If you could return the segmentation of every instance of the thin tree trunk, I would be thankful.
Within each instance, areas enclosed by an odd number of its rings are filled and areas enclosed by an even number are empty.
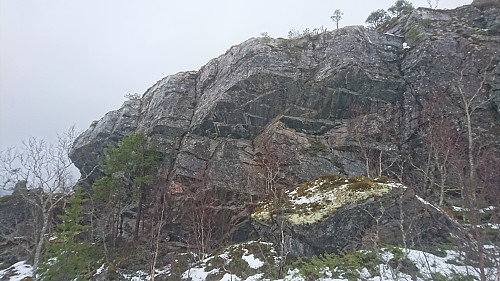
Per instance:
[[[467,130],[468,145],[469,169],[469,173],[470,181],[473,182],[475,177],[475,168],[473,154],[473,137],[471,119],[471,114],[469,111],[468,105],[467,107],[466,105],[465,112],[466,110]],[[472,191],[473,193],[473,198],[475,198],[474,188]]]
[[[480,94],[482,89],[483,89],[486,78],[484,75],[481,81],[479,86],[473,95],[469,99],[466,95],[462,87],[463,75],[463,69],[460,73],[459,81],[458,79],[457,84],[457,88],[459,93],[462,100],[463,110],[466,118],[467,134],[468,147],[469,177],[470,182],[473,184],[475,177],[475,163],[473,154],[474,140],[473,136],[472,123],[471,119],[472,115],[475,111],[480,105],[473,105],[474,99]],[[472,186],[471,194],[474,199],[476,195],[474,186]],[[486,68],[488,68],[491,63],[491,60],[490,62]]]
[[[469,209],[471,213],[472,219],[471,223],[472,222],[474,233],[475,239],[477,244],[478,264],[480,276],[480,281],[484,281],[486,280],[485,275],[486,277],[485,272],[484,267],[485,269],[484,258],[484,249],[483,244],[481,240],[481,235],[479,232],[479,227],[478,225],[479,221],[477,218],[476,211],[470,198],[469,201]]]
[[[154,281],[155,279],[155,272],[157,260],[159,249],[159,244],[161,233],[161,229],[163,225],[163,220],[165,208],[165,195],[163,195],[162,206],[161,214],[159,223],[157,231],[156,240],[155,250],[153,260],[151,271],[151,281]]]
[[[40,261],[41,253],[45,238],[45,235],[47,231],[49,223],[50,216],[50,212],[44,212],[43,215],[43,222],[37,245],[35,252],[33,266],[33,278],[35,281],[38,279],[37,278],[36,274],[38,269],[38,265]]]
[[[284,273],[285,254],[284,245],[285,241],[284,232],[284,220],[281,220],[281,222],[278,222],[280,226],[280,267],[280,277],[283,277]]]
[[[205,225],[204,216],[204,207],[203,207],[200,218],[200,227],[201,243],[202,255],[202,259],[205,259],[205,252],[206,254],[205,247],[205,238],[204,229]]]
[[[476,200],[472,195],[475,189],[471,187],[472,183],[468,183],[465,175],[463,179],[463,188],[466,193],[467,198],[466,203],[468,205],[469,211],[471,218],[472,233],[474,237],[476,244],[478,258],[479,276],[481,281],[485,281],[486,277],[484,267],[485,267],[484,260],[484,248],[482,238],[480,232],[480,220],[478,217],[478,212],[479,212],[474,204]]]
[[[368,154],[361,142],[360,138],[358,135],[357,140],[358,144],[362,152],[365,159],[365,165],[366,173],[367,177],[371,177],[370,172],[370,166]]]
[[[379,160],[378,158],[379,162],[378,164],[379,171],[378,176],[381,177],[382,177],[382,170],[383,172],[382,164],[382,160],[383,150],[382,147],[379,153]]]
[[[144,194],[142,186],[140,188],[140,194],[139,198],[137,215],[134,234],[135,241],[138,241],[139,235],[139,231],[141,218],[142,212],[142,208],[144,196]]]
[[[439,206],[441,206],[442,208],[444,201],[444,195],[445,189],[444,191],[445,185],[445,177],[442,175],[441,174],[440,189]]]

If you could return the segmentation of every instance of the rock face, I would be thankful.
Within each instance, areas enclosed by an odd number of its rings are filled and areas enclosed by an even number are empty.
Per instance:
[[[1,266],[14,264],[19,261],[28,259],[30,255],[29,250],[34,243],[35,239],[34,234],[37,226],[35,223],[32,207],[18,192],[17,194],[0,197],[0,262]],[[20,186],[17,184],[16,188]]]
[[[209,180],[220,201],[218,208],[224,221],[231,227],[229,239],[243,240],[252,234],[245,208],[264,193],[270,182],[270,171],[279,186],[292,186],[326,174],[363,175],[376,168],[367,164],[367,149],[380,156],[386,174],[396,177],[401,171],[393,165],[399,155],[414,153],[420,144],[423,100],[431,94],[453,92],[458,82],[467,91],[473,91],[482,80],[486,85],[478,98],[480,105],[473,125],[481,127],[482,137],[494,142],[498,135],[500,118],[499,9],[494,5],[486,10],[467,5],[452,11],[419,9],[397,21],[385,34],[357,26],[347,27],[313,36],[305,36],[293,39],[254,38],[231,48],[223,55],[210,61],[198,71],[178,73],[162,79],[145,92],[142,98],[126,101],[120,109],[108,113],[77,138],[71,152],[71,159],[85,176],[98,164],[106,145],[134,132],[144,132],[165,155],[163,168],[172,198],[170,228],[182,237],[183,199],[185,188],[202,175]],[[451,104],[447,112],[459,123],[463,120],[458,104]]]
[[[500,3],[500,1],[498,0],[475,0],[471,3],[474,5],[489,3]]]
[[[240,45],[232,47],[225,55],[211,61],[199,71],[182,73],[167,77],[150,88],[141,99],[126,102],[121,109],[109,113],[80,136],[75,143],[72,156],[78,168],[84,170],[94,166],[105,145],[135,131],[142,131],[155,140],[163,151],[169,155],[167,163],[174,171],[176,179],[191,178],[201,170],[222,169],[233,169],[234,182],[241,183],[241,174],[246,169],[251,169],[256,152],[263,149],[269,137],[277,137],[291,132],[295,135],[286,137],[289,149],[294,150],[309,146],[317,135],[325,144],[325,154],[330,154],[326,135],[342,144],[344,120],[349,117],[348,104],[358,102],[374,108],[381,108],[401,100],[401,94],[405,89],[405,81],[399,73],[399,54],[404,40],[396,36],[379,34],[360,27],[349,27],[330,33],[325,33],[317,36],[290,40],[265,38],[251,39]],[[309,165],[296,165],[298,170],[303,166],[323,167],[321,171],[297,174],[296,183],[325,173],[339,171],[339,167],[328,163],[328,157],[305,157],[303,161]],[[347,167],[347,173],[360,173],[355,164]],[[263,140],[258,144],[253,143],[259,136]]]

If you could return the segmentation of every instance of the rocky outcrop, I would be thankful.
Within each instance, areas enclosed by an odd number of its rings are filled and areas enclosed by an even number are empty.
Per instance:
[[[346,109],[351,102],[358,102],[374,108],[381,108],[388,104],[401,101],[401,94],[405,89],[405,82],[399,72],[398,62],[403,40],[396,36],[379,34],[360,27],[351,27],[311,37],[290,40],[265,38],[251,39],[240,45],[232,47],[225,55],[211,61],[198,72],[182,73],[170,76],[160,81],[148,90],[141,99],[126,102],[121,109],[111,112],[92,126],[77,139],[71,157],[82,171],[96,165],[103,146],[135,131],[142,131],[158,142],[161,149],[168,155],[166,165],[173,167],[178,178],[193,177],[199,170],[222,165],[219,161],[227,147],[243,152],[231,157],[238,162],[251,162],[258,148],[252,142],[272,125],[276,129],[265,131],[269,135],[286,128],[308,137],[336,133],[350,114]],[[335,165],[328,165],[316,175],[339,170]],[[295,138],[296,146],[308,146],[310,141]],[[359,173],[354,165],[347,165],[348,173]],[[326,163],[315,158],[307,159],[312,162]],[[240,175],[245,167],[237,167]],[[310,179],[309,174],[298,180]],[[223,162],[227,163],[229,159],[224,157]]]
[[[182,236],[184,189],[201,176],[209,180],[221,204],[217,206],[223,220],[232,227],[230,238],[242,240],[248,238],[249,221],[245,208],[266,192],[269,181],[269,167],[277,173],[276,184],[289,187],[326,174],[353,176],[367,174],[367,149],[380,156],[386,174],[393,176],[400,174],[397,160],[400,155],[420,154],[421,138],[419,131],[424,99],[431,94],[452,92],[458,82],[468,91],[473,91],[483,78],[487,86],[479,98],[480,109],[472,122],[482,128],[482,137],[490,143],[497,143],[500,116],[499,11],[496,7],[481,9],[469,5],[450,11],[419,9],[397,21],[385,34],[354,26],[320,34],[292,39],[254,38],[231,48],[223,55],[210,61],[198,71],[180,73],[166,77],[147,90],[141,98],[126,101],[120,109],[108,113],[77,138],[71,152],[72,159],[83,175],[87,175],[101,160],[104,147],[134,132],[144,132],[165,155],[163,168],[172,198],[170,229]],[[459,105],[451,104],[447,112],[460,124],[461,120]]]
[[[371,249],[375,245],[431,245],[446,241],[450,234],[461,230],[458,224],[442,210],[416,195],[413,189],[383,178],[374,179],[364,178],[347,178],[339,176],[325,176],[289,189],[277,197],[269,197],[258,203],[252,214],[254,225],[261,237],[278,245],[284,240],[284,252],[299,256],[321,255],[325,252],[334,252],[355,250],[360,248]]]
[[[29,248],[34,245],[35,239],[33,233],[35,233],[37,225],[35,223],[34,212],[31,205],[27,202],[19,192],[21,192],[22,184],[16,184],[16,194],[0,197],[0,266],[11,265],[22,260],[28,260],[30,257]]]

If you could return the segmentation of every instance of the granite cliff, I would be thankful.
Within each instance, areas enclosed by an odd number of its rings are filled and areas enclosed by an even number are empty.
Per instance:
[[[327,174],[338,174],[346,176],[375,175],[381,174],[407,182],[424,194],[425,189],[416,177],[409,176],[414,169],[406,160],[411,158],[413,164],[424,161],[426,148],[422,144],[424,136],[421,130],[429,111],[443,109],[456,126],[464,126],[464,115],[457,95],[459,89],[473,94],[479,88],[474,104],[477,108],[471,120],[474,133],[495,155],[499,155],[500,107],[500,11],[497,5],[470,5],[451,10],[433,10],[420,8],[384,26],[384,32],[369,30],[360,26],[351,26],[328,32],[291,39],[253,38],[231,48],[224,54],[210,61],[198,71],[183,72],[163,78],[146,91],[141,98],[127,100],[120,109],[108,113],[78,137],[71,152],[72,159],[83,175],[89,174],[103,156],[103,148],[134,132],[144,132],[166,156],[162,168],[171,198],[168,227],[171,241],[181,240],[186,230],[183,225],[184,189],[202,176],[208,179],[220,203],[217,207],[219,219],[229,226],[221,240],[243,241],[255,235],[247,207],[267,192],[270,183],[290,187]],[[436,108],[429,108],[429,99],[436,96],[446,97],[446,105],[436,103]],[[99,173],[94,173],[86,180],[90,184]]]

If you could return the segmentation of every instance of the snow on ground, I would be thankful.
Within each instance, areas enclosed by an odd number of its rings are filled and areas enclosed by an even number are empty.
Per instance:
[[[446,250],[446,256],[442,257],[429,253],[417,250],[407,249],[409,250],[401,249],[410,261],[411,260],[419,270],[420,275],[416,279],[417,281],[432,280],[434,275],[438,273],[445,276],[451,276],[457,274],[464,276],[472,276],[476,279],[479,278],[477,269],[469,266],[462,265],[461,261],[462,259],[458,251]],[[403,273],[396,273],[387,263],[395,256],[388,251],[384,250],[382,254],[383,263],[378,265],[376,269],[376,276],[371,276],[370,271],[366,267],[360,270],[356,270],[359,276],[360,280],[373,281],[386,280],[384,281],[413,280],[411,276]],[[30,277],[32,273],[32,267],[24,261],[21,261],[4,270],[0,270],[0,280],[21,281],[23,278]],[[208,262],[214,258],[214,255],[202,261],[199,265],[188,270],[182,275],[182,280],[202,281],[206,280],[209,275],[213,275],[224,272],[219,268],[215,268],[207,271],[206,266]],[[265,273],[260,272],[244,279],[237,275],[233,274],[225,273],[221,280],[228,281],[259,281],[270,280],[265,277]],[[348,281],[337,268],[333,269],[327,267],[321,270],[327,278],[318,279],[318,281]],[[241,258],[253,269],[260,269],[265,263],[257,258],[252,254],[248,254],[248,249],[243,248],[244,252]],[[121,275],[128,280],[139,281],[146,281],[150,280],[149,274],[143,271],[137,271],[137,272]],[[305,279],[299,275],[299,269],[294,269],[287,272],[286,277],[277,281],[305,281]],[[231,260],[227,251],[217,256],[227,261]],[[157,269],[157,274],[169,274],[169,268]],[[498,247],[490,245],[485,245],[485,249],[492,251],[497,251]],[[486,272],[494,275],[498,274],[496,268],[490,268]],[[96,271],[100,273],[105,270],[104,265]],[[337,273],[338,278],[333,278],[333,273]]]
[[[297,198],[299,199],[289,200],[295,205],[309,204],[314,203],[319,201],[323,201],[326,196],[325,194],[324,196],[317,194],[319,195],[313,195],[312,197],[308,197],[302,196]]]
[[[373,281],[385,280],[386,281],[393,281],[404,280],[411,281],[415,280],[419,281],[432,280],[437,273],[450,277],[455,274],[466,276],[472,276],[476,279],[479,279],[477,270],[473,267],[462,265],[460,253],[452,250],[445,250],[446,256],[442,257],[429,253],[417,250],[407,249],[401,249],[407,258],[412,261],[419,270],[420,275],[413,279],[412,276],[399,272],[395,272],[395,269],[388,265],[390,260],[395,256],[392,253],[383,249],[382,258],[383,262],[376,267],[377,274],[372,276],[367,268],[356,270],[360,280]],[[231,259],[228,251],[218,255],[209,257],[194,267],[186,271],[182,276],[182,280],[203,281],[207,279],[210,275],[221,274],[224,272],[221,268],[217,268],[210,270],[207,269],[207,264],[215,257],[219,257],[230,263]],[[232,280],[237,281],[260,281],[269,280],[261,270],[261,273],[257,273],[244,279],[236,274],[225,273],[220,280],[228,281]],[[322,271],[326,278],[317,279],[320,281],[346,281],[349,279],[343,278],[343,273],[337,270],[326,267]],[[265,263],[249,253],[248,249],[243,248],[243,254],[241,258],[248,263],[249,267],[259,270]],[[305,281],[306,279],[300,276],[298,268],[287,272],[286,277],[277,281]],[[150,280],[148,275],[147,277],[138,273],[128,276],[128,280]],[[485,245],[485,249],[497,249],[497,247],[493,246]],[[496,268],[491,268],[486,271],[496,274]],[[334,275],[341,277],[334,278]]]
[[[431,280],[434,278],[434,274],[438,273],[447,276],[452,276],[453,274],[457,274],[465,276],[473,276],[477,279],[479,279],[478,273],[476,269],[472,267],[458,264],[460,260],[460,255],[457,251],[447,250],[445,257],[441,257],[428,253],[416,250],[406,250],[402,249],[410,260],[417,266],[422,277],[417,277],[416,281]],[[371,276],[369,272],[366,268],[357,271],[361,280],[374,281],[384,280],[389,281],[407,280],[409,281],[414,280],[411,276],[400,272],[396,273],[393,268],[392,268],[386,264],[379,264],[377,270],[380,274],[377,276]],[[305,279],[299,275],[299,271],[296,269],[288,272],[286,277],[279,281],[305,281]],[[340,278],[321,278],[317,281],[348,281],[348,279]],[[394,256],[389,253],[382,257],[387,262]],[[486,271],[488,272],[495,269],[492,268]],[[262,279],[251,279],[254,280],[264,280]],[[326,274],[324,275],[331,276],[330,274]]]
[[[196,281],[202,281],[206,280],[207,276],[210,274],[215,274],[219,272],[219,269],[214,269],[208,272],[205,271],[205,267],[196,267],[190,269],[183,273],[182,277],[183,279],[187,279],[192,278],[189,280]]]
[[[136,281],[149,280],[152,278],[146,272],[142,271],[139,270],[132,274],[122,274],[122,277],[126,278],[127,280]]]
[[[133,272],[121,269],[118,269],[117,272],[123,278],[126,280],[137,281],[147,281],[151,280],[150,272],[145,272],[147,271],[140,270]],[[102,278],[101,274],[107,275],[106,271],[110,270],[108,264],[102,264],[95,272],[92,276],[98,278],[96,279]],[[155,269],[155,277],[158,277],[160,275],[170,275],[170,265],[164,267]]]
[[[24,261],[21,261],[14,264],[8,268],[0,271],[0,280],[20,281],[21,280],[25,278],[33,276],[32,275],[32,266],[28,264]]]
[[[459,253],[456,251],[446,250],[447,255],[444,257],[439,257],[432,254],[420,251],[414,250],[409,250],[408,254],[408,258],[413,261],[418,268],[421,273],[425,276],[430,277],[437,272],[443,275],[448,276],[455,273],[466,276],[469,275],[473,276],[477,276],[477,271],[473,267],[454,264],[461,259]]]
[[[264,273],[260,273],[249,277],[246,279],[244,280],[247,281],[256,281],[263,280]]]
[[[265,263],[261,261],[257,258],[255,258],[253,254],[249,254],[251,255],[243,255],[242,258],[244,260],[247,262],[250,268],[257,269],[263,266],[264,264]]]
[[[446,276],[450,276],[453,274],[468,275],[478,277],[477,272],[473,267],[455,264],[459,259],[459,252],[448,250],[446,257],[441,257],[428,253],[416,250],[408,250],[406,253],[409,259],[414,262],[423,278],[417,277],[418,281],[428,280],[432,279],[434,274],[439,273]],[[409,280],[413,280],[411,276],[403,273],[396,273],[393,268],[385,264],[379,264],[377,270],[380,274],[372,277],[367,269],[358,270],[359,275],[362,280],[373,281],[386,280],[386,281]],[[201,281],[205,280],[209,274],[214,274],[220,272],[217,268],[207,273],[204,268],[199,268],[194,268],[184,273],[183,278],[192,278],[193,281]],[[278,281],[305,281],[305,279],[299,275],[299,271],[296,269],[288,272],[286,276]],[[252,265],[259,266],[254,268],[258,268],[264,264],[252,255],[244,255],[243,259],[248,262],[252,268]],[[349,279],[339,278],[332,278],[329,269],[325,269],[324,271],[329,278],[318,279],[318,281],[346,281]],[[246,281],[253,281],[266,280],[263,273],[259,273],[244,279]],[[233,274],[226,273],[221,280],[229,281],[230,280],[239,281],[243,280],[238,276]],[[387,254],[383,260],[390,260],[393,255]]]
[[[99,275],[103,273],[106,268],[105,269],[105,264],[102,264],[97,270],[95,274],[95,275]]]
[[[239,281],[242,279],[237,276],[232,274],[226,273],[221,280],[222,281]]]
[[[424,204],[432,207],[438,211],[439,212],[444,212],[441,209],[435,206],[431,203],[425,200],[417,195],[415,195],[417,199],[423,203]]]
[[[456,212],[469,212],[469,208],[457,206],[451,206],[452,210]],[[476,211],[479,211],[479,213],[484,213],[489,211],[493,211],[497,208],[494,206],[487,206],[489,207],[482,208]]]

